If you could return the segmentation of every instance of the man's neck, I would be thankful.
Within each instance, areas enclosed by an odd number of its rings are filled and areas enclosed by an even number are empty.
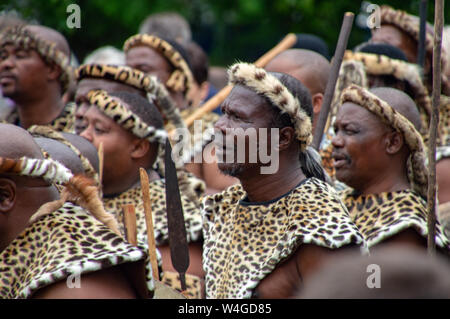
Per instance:
[[[255,174],[240,178],[241,183],[248,196],[248,200],[251,202],[263,202],[275,199],[287,193],[297,186],[300,182],[306,178],[301,169],[300,163],[297,165],[291,165],[283,169],[281,164],[277,173],[271,174]]]
[[[42,94],[39,98],[29,99],[25,99],[16,101],[16,105],[18,110],[20,120],[20,124],[23,128],[27,129],[33,125],[43,125],[48,124],[58,117],[64,107],[60,94],[56,92],[49,91],[48,94]]]
[[[369,183],[367,183],[358,190],[361,194],[361,195],[378,194],[385,192],[392,192],[404,190],[411,188],[406,175],[406,167],[404,170],[400,169],[386,172],[377,176]]]

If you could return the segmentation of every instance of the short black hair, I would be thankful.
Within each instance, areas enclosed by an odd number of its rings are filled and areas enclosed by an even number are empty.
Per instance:
[[[382,43],[365,43],[357,48],[357,52],[370,53],[372,54],[383,55],[393,59],[401,60],[407,62],[408,62],[407,58],[404,52],[400,49],[391,45]]]
[[[209,64],[209,60],[207,55],[203,49],[199,45],[193,41],[191,41],[185,45],[187,53],[189,54],[190,60],[192,67],[191,69],[193,74],[194,79],[198,85],[200,85],[208,80]]]
[[[300,33],[301,34],[296,34],[297,41],[296,42],[292,48],[305,49],[313,51],[318,53],[325,57],[328,60],[330,60],[329,48],[325,41],[321,38],[317,36],[312,34]]]
[[[148,125],[160,129],[164,127],[164,123],[162,117],[155,104],[137,94],[124,91],[118,91],[109,93],[110,96],[115,97],[119,99],[128,105],[131,111],[136,115],[144,122]]]

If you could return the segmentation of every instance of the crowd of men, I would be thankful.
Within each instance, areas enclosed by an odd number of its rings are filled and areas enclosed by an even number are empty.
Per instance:
[[[436,254],[427,254],[429,232],[427,198],[429,164],[427,158],[431,112],[433,27],[426,28],[424,68],[417,65],[420,20],[409,13],[381,6],[381,28],[373,28],[370,40],[346,51],[319,150],[311,146],[331,68],[330,55],[326,46],[316,35],[299,35],[295,46],[278,54],[262,68],[243,61],[223,69],[210,67],[207,54],[193,41],[189,24],[177,13],[152,14],[142,23],[137,34],[124,39],[123,48],[101,47],[76,66],[69,43],[61,33],[43,25],[30,24],[11,14],[0,15],[0,298],[241,298],[448,298],[450,294],[450,73],[450,47],[442,47],[441,93],[436,158],[437,193],[435,237]],[[169,195],[175,184],[166,157],[168,139],[174,149],[181,140],[174,132],[189,132],[180,156],[172,156],[184,219],[178,221],[178,233],[185,228],[187,247],[174,245]],[[194,126],[186,120],[228,83],[233,89],[212,111],[200,113]],[[366,283],[367,266],[375,264],[382,266],[382,286],[373,291]],[[180,256],[188,255],[189,264],[184,274],[179,270]],[[129,223],[128,206],[135,210],[135,223]],[[205,160],[208,149],[213,160]],[[74,277],[80,285],[74,288]]]

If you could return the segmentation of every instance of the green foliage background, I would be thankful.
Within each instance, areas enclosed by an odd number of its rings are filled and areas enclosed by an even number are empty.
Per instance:
[[[209,54],[211,64],[226,66],[237,60],[252,61],[271,48],[289,32],[315,34],[323,38],[329,45],[331,54],[333,53],[344,13],[350,11],[359,14],[362,2],[358,0],[229,0],[71,0],[0,0],[0,10],[13,9],[17,11],[25,18],[59,30],[67,37],[75,54],[80,61],[91,51],[103,45],[112,45],[119,48],[128,37],[136,33],[141,22],[148,14],[164,11],[175,11],[181,14],[190,22],[194,38]],[[388,4],[396,8],[418,15],[420,0],[393,0],[377,1],[373,0],[374,4]],[[66,25],[67,16],[66,9],[70,3],[77,3],[81,9],[81,29],[69,29]],[[368,31],[354,25],[349,42],[349,49],[368,38]],[[428,1],[428,21],[432,23],[434,15],[434,1]],[[445,20],[450,22],[450,8],[445,8]]]

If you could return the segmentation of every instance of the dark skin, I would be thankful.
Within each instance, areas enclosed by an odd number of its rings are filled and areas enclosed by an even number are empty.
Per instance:
[[[103,143],[104,157],[103,192],[105,196],[112,196],[122,193],[140,183],[139,167],[151,168],[156,158],[156,151],[147,140],[141,139],[135,136],[121,127],[116,122],[105,115],[94,106],[91,106],[83,116],[83,120],[85,127],[80,135],[88,140],[98,149],[100,144]],[[204,274],[202,267],[201,258],[202,247],[200,243],[189,243],[190,263],[187,273],[203,278]],[[169,245],[158,246],[163,262],[163,270],[175,271],[172,265]],[[156,171],[150,170],[149,177],[150,181],[155,180],[160,178]]]
[[[393,25],[387,24],[383,24],[378,28],[374,29],[370,42],[375,43],[382,43],[389,44],[398,48],[402,50],[405,54],[407,58],[409,63],[417,63],[417,50],[418,42],[402,30]],[[429,59],[425,59],[425,70],[430,70],[431,64]]]
[[[4,95],[12,99],[16,104],[18,109],[21,126],[27,128],[35,124],[48,124],[53,120],[62,112],[64,105],[62,99],[62,92],[61,85],[58,79],[61,72],[60,68],[54,64],[46,64],[37,51],[24,49],[11,44],[8,44],[0,49],[0,84]],[[41,38],[62,47],[60,43],[62,40],[55,35],[55,31],[51,32],[48,28],[36,26],[26,28],[37,35]]]
[[[333,149],[332,156],[335,162],[336,178],[356,190],[362,195],[377,194],[385,192],[392,192],[410,189],[410,185],[407,176],[407,159],[410,151],[406,145],[402,134],[394,131],[382,122],[378,117],[357,104],[346,102],[339,109],[334,125],[336,136],[332,139]],[[377,88],[370,91],[387,102],[397,111],[414,123],[418,124],[418,111],[413,109],[414,103],[407,99],[404,93],[391,88]],[[416,247],[426,247],[423,243],[423,239],[418,233],[411,229],[407,229],[383,241],[382,246],[399,243],[412,245]]]
[[[237,175],[248,196],[248,200],[253,202],[268,201],[283,195],[296,187],[305,178],[299,162],[299,146],[296,140],[294,128],[289,127],[280,128],[279,139],[279,170],[273,174],[260,174],[261,163],[226,164],[228,163],[218,164],[221,170],[228,170],[234,165],[242,165],[242,168]],[[301,245],[289,258],[278,265],[273,272],[266,276],[255,289],[255,297],[264,298],[287,298],[292,296],[302,283],[310,277],[321,263],[334,254],[332,250],[314,245]],[[223,115],[216,124],[216,128],[226,134],[228,128],[264,128],[271,127],[272,114],[268,104],[263,98],[247,88],[237,85],[233,89],[222,105]],[[248,142],[246,151],[248,159]]]
[[[59,199],[58,192],[54,186],[50,185],[41,179],[1,174],[0,179],[0,251],[4,250],[28,225],[30,217],[45,203]],[[37,291],[33,297],[52,298],[103,298],[105,294],[109,298],[133,298],[137,296],[135,290],[126,282],[126,278],[120,267],[114,267],[104,271],[95,272],[80,277],[81,289],[69,289],[64,280]],[[0,156],[14,158],[21,156],[26,156],[34,158],[42,158],[39,147],[34,143],[33,139],[27,132],[20,128],[12,125],[0,124],[0,136],[9,138],[0,138]],[[10,143],[11,139],[16,143]]]
[[[126,54],[126,64],[131,67],[139,70],[148,74],[157,76],[162,83],[166,83],[172,71],[171,65],[163,56],[151,48],[144,46],[140,46],[130,49]],[[217,167],[217,163],[192,163],[194,162],[185,164],[186,169],[199,178],[205,181],[207,187],[206,194],[214,194],[238,182],[238,180],[221,174]],[[176,104],[180,109],[185,107],[188,105],[187,101],[181,92],[174,92],[168,88],[171,97]]]
[[[439,205],[450,201],[450,158],[445,158],[440,160],[440,161],[436,163],[436,176],[438,187],[438,197]]]
[[[132,87],[128,85],[108,80],[96,78],[86,78],[79,81],[75,93],[75,101],[77,108],[75,115],[76,120],[75,125],[75,130],[77,134],[80,134],[83,129],[82,121],[83,115],[87,110],[90,106],[88,98],[88,92],[92,90],[103,90],[109,93],[120,91],[124,91],[137,94],[145,97],[145,92]]]
[[[272,72],[280,72],[288,74],[294,77],[307,87],[310,92],[313,104],[313,110],[314,114],[313,119],[313,133],[315,128],[322,104],[323,98],[331,67],[329,62],[324,57],[317,53],[309,50],[301,49],[289,49],[284,51],[271,60],[266,66],[265,69]]]

